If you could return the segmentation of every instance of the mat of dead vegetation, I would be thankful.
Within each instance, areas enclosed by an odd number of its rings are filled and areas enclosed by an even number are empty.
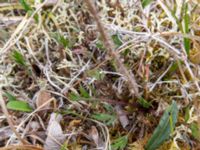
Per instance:
[[[200,0],[73,0],[0,0],[0,102],[1,106],[0,113],[0,146],[2,150],[26,149],[31,150],[43,149],[48,150],[90,150],[94,149],[105,150],[183,150],[200,150],[200,88],[199,84],[200,74]]]

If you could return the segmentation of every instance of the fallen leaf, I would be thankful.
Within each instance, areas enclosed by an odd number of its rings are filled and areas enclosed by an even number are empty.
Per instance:
[[[41,90],[37,93],[36,104],[37,108],[43,105],[51,98],[51,94],[45,90]],[[48,108],[50,104],[51,103],[47,103],[44,107],[41,108],[45,109],[43,108]]]
[[[82,120],[72,120],[69,124],[69,126],[67,127],[71,128],[75,126],[76,126],[80,125],[81,121]]]
[[[128,117],[127,116],[123,110],[122,110],[121,106],[117,105],[119,106],[115,106],[116,111],[120,122],[123,128],[125,128],[129,123]]]
[[[92,126],[90,131],[89,135],[91,138],[95,143],[98,148],[99,142],[99,136],[97,128],[94,126]]]
[[[11,127],[4,127],[0,128],[0,136],[1,134],[0,138],[0,142],[3,142],[1,141],[5,140],[10,137],[13,133],[13,131],[9,128]]]
[[[50,119],[47,129],[47,137],[45,141],[44,149],[47,150],[60,150],[62,143],[64,143],[65,138],[65,134],[64,136],[60,123],[60,122],[62,118],[62,116],[60,114],[52,113]]]

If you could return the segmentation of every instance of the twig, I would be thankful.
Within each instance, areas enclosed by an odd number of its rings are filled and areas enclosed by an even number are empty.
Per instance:
[[[163,74],[162,72],[162,74],[156,81],[149,90],[151,93],[159,81],[163,78],[170,69],[172,65],[172,62],[164,72]]]
[[[140,97],[137,83],[136,82],[134,75],[129,73],[127,69],[125,67],[120,59],[120,57],[114,50],[114,45],[105,31],[105,29],[98,16],[98,14],[93,3],[92,4],[91,0],[85,0],[85,2],[87,5],[89,10],[93,16],[95,20],[99,31],[102,37],[103,41],[104,44],[107,49],[109,55],[114,59],[116,64],[119,68],[118,67],[118,71],[126,77],[130,92],[131,92],[132,96],[136,96],[138,98]]]

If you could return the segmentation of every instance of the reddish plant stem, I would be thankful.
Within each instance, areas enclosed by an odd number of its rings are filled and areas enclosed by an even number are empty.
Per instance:
[[[86,3],[90,12],[93,16],[95,20],[99,31],[102,37],[104,45],[107,49],[109,56],[114,59],[115,62],[117,67],[118,71],[126,77],[130,92],[134,98],[135,97],[140,98],[138,87],[138,83],[137,85],[134,74],[131,73],[131,75],[124,65],[121,60],[119,55],[114,51],[114,45],[112,41],[109,37],[107,33],[106,34],[105,29],[98,16],[98,14],[93,3],[92,4],[91,0],[85,0]]]

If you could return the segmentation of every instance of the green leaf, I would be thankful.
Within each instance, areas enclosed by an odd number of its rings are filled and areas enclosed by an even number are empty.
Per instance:
[[[190,117],[189,110],[190,112],[190,108],[188,106],[185,110],[185,116],[184,117],[186,124],[189,119]]]
[[[70,93],[69,94],[69,99],[73,101],[79,101],[80,100],[80,96],[77,94],[73,92],[72,92]]]
[[[184,19],[183,17],[184,23],[184,30],[185,28],[184,33],[189,33],[190,18],[189,14],[188,13],[188,4],[187,3],[183,6],[184,8]],[[186,52],[189,56],[190,46],[190,39],[188,38],[184,38],[184,47],[186,51]]]
[[[138,101],[138,102],[141,106],[145,108],[150,108],[148,107],[152,106],[152,104],[144,99],[144,98],[141,97]]]
[[[191,132],[192,130],[192,135],[195,139],[200,140],[200,129],[197,123],[192,123],[190,126]]]
[[[127,136],[124,136],[120,137],[117,139],[113,141],[111,146],[112,150],[124,150],[128,142],[128,137]]]
[[[103,43],[101,41],[97,41],[96,46],[98,48],[101,50],[104,50],[105,49]]]
[[[4,95],[5,96],[8,98],[8,101],[17,101],[16,97],[11,94],[7,92],[5,92]]]
[[[69,39],[66,38],[61,34],[57,32],[52,32],[54,33],[50,33],[51,37],[52,37],[61,45],[65,48],[67,47],[71,47]]]
[[[105,103],[103,103],[103,107],[105,108],[107,112],[113,112],[114,110],[113,106],[109,104]]]
[[[13,110],[25,112],[31,112],[32,110],[32,109],[27,102],[21,101],[9,101],[7,104],[7,108]]]
[[[100,121],[104,122],[106,125],[110,125],[114,123],[116,119],[116,117],[117,116],[108,114],[100,113],[96,113],[90,116],[92,117],[92,118],[97,120]]]
[[[171,106],[168,107],[161,118],[159,124],[154,131],[152,136],[148,142],[145,148],[145,150],[154,150],[158,148],[162,143],[170,137],[170,133],[174,130],[176,122],[177,122],[178,113],[178,109],[177,105],[175,101],[173,101],[171,105]]]
[[[186,38],[184,38],[184,47],[187,54],[188,56],[190,52],[190,39]]]
[[[64,37],[63,35],[59,35],[58,40],[60,44],[62,44],[65,48],[68,47],[69,47],[69,40]]]
[[[79,87],[80,93],[80,95],[85,98],[90,98],[90,96],[86,89],[82,86]]]
[[[174,73],[178,68],[178,62],[174,62],[170,68],[168,72],[168,74]]]
[[[74,110],[68,109],[62,112],[62,113],[66,115],[72,115],[81,117],[81,114],[75,112],[77,111]]]
[[[142,0],[142,7],[144,8],[152,2],[152,0]]]
[[[112,34],[112,39],[114,43],[117,47],[121,46],[123,44],[121,40],[119,39],[119,35],[117,34],[113,35]]]
[[[186,3],[184,7],[184,21],[185,33],[189,33],[189,27],[190,21],[190,17],[188,13],[188,4]]]
[[[26,0],[20,0],[20,3],[24,9],[28,14],[28,16],[31,16],[34,11],[32,7],[31,8],[30,4],[28,4]],[[35,13],[34,18],[37,23],[39,22],[39,18],[38,14],[36,14]]]
[[[30,5],[25,1],[27,0],[19,0],[20,4],[21,4],[25,11],[27,11],[27,12],[31,10],[32,12],[32,9]]]
[[[23,66],[27,66],[26,61],[23,55],[19,52],[15,50],[14,52],[13,50],[12,56],[13,60],[19,65]]]

